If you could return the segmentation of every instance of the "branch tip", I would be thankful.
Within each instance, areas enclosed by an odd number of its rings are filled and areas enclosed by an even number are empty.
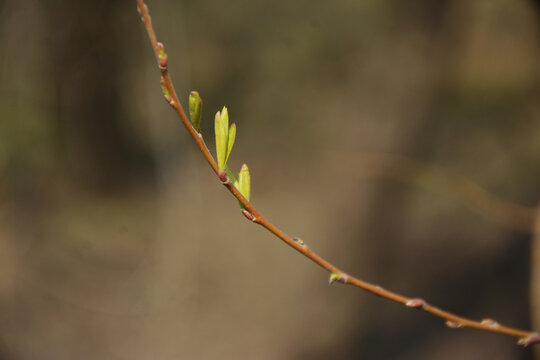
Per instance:
[[[144,22],[144,18],[143,13],[138,3],[137,4],[137,11],[140,16],[142,21]],[[148,14],[148,9],[147,5],[143,2],[144,9],[144,13]]]
[[[518,345],[524,346],[525,347],[536,344],[540,342],[540,334],[535,332],[536,333],[531,333],[530,335],[523,337],[518,340]]]

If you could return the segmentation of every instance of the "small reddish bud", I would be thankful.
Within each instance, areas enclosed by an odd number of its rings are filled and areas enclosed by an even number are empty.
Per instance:
[[[463,325],[454,321],[450,320],[449,320],[447,321],[446,322],[446,326],[450,328],[459,328],[463,327]]]
[[[242,213],[247,219],[251,221],[255,221],[256,220],[255,216],[245,209],[242,209]]]
[[[409,300],[408,300],[406,304],[404,304],[408,307],[419,309],[423,308],[426,304],[425,300],[424,300],[420,298],[413,298]]]
[[[490,328],[495,328],[499,327],[499,323],[494,320],[489,318],[486,318],[481,321],[481,324],[486,326]]]
[[[159,58],[159,66],[162,68],[166,68],[168,64],[168,55],[165,54],[164,56]]]
[[[228,184],[230,181],[227,175],[225,170],[223,170],[219,172],[218,175],[220,179],[223,184]]]
[[[164,47],[164,45],[160,42],[157,43],[158,54],[159,66],[162,68],[166,68],[167,66],[168,60],[168,56],[165,52]]]
[[[338,282],[343,284],[347,283],[347,275],[338,273],[332,273],[329,278],[329,283],[330,285],[334,283],[334,282]]]

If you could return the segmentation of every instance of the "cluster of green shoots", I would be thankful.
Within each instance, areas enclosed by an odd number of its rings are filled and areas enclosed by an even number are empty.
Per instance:
[[[216,113],[214,122],[216,154],[219,172],[219,176],[222,182],[226,182],[232,180],[233,184],[247,201],[250,201],[250,191],[251,183],[249,170],[247,165],[243,164],[239,172],[237,178],[229,167],[227,163],[236,138],[236,124],[232,123],[229,127],[229,116],[227,108],[223,107],[224,108]],[[195,131],[200,134],[200,126],[202,111],[202,100],[198,92],[192,91],[189,97],[189,111],[191,124]],[[245,206],[239,202],[241,209]]]

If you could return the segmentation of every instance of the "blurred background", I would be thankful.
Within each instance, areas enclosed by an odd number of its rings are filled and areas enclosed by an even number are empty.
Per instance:
[[[404,308],[351,287],[327,284],[328,274],[240,215],[236,201],[222,187],[161,95],[158,70],[134,0],[0,0],[0,359],[523,359],[534,359],[534,350],[515,346],[515,339],[475,331],[448,329],[440,319]],[[168,51],[170,72],[185,105],[190,90],[198,90],[204,100],[202,133],[213,152],[213,115],[225,104],[239,131],[229,164],[236,170],[246,161],[252,174],[252,201],[263,214],[290,235],[301,237],[311,248],[353,275],[410,296],[419,296],[443,308],[478,320],[488,316],[510,326],[540,330],[540,248],[534,243],[536,208],[540,194],[540,6],[532,0],[348,0],[328,1],[202,0],[194,1],[148,0],[156,31]]]

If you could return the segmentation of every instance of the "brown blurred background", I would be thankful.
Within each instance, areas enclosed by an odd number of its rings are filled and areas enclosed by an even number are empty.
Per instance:
[[[0,359],[474,359],[533,359],[534,351],[516,346],[514,339],[467,330],[449,330],[439,319],[415,312],[350,287],[328,286],[326,273],[241,216],[236,202],[221,186],[160,94],[158,70],[133,0],[0,0]],[[230,163],[237,170],[244,161],[251,167],[253,203],[273,222],[349,272],[364,279],[476,319],[488,316],[511,326],[540,330],[540,277],[534,271],[533,221],[540,193],[540,26],[540,6],[531,0],[349,0],[327,1],[200,0],[194,1],[148,0],[158,36],[166,44],[172,76],[184,103],[190,90],[199,90],[204,100],[202,131],[213,150],[213,114],[225,104],[239,130]]]

